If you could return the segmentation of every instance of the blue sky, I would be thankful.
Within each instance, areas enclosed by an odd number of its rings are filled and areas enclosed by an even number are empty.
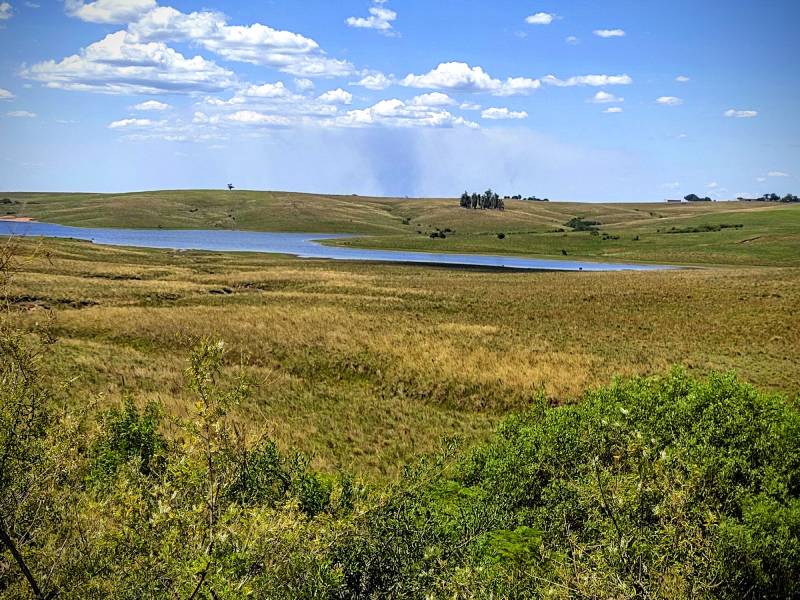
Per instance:
[[[490,186],[504,193],[590,201],[654,200],[694,193],[720,198],[800,191],[800,119],[797,114],[800,70],[796,63],[796,26],[800,19],[800,3],[793,0],[703,2],[672,1],[386,0],[264,0],[257,2],[209,0],[209,4],[163,0],[0,0],[0,190],[116,191],[236,186],[243,188],[388,195],[449,196]]]

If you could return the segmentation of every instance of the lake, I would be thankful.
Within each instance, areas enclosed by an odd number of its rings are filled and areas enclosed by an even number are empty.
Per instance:
[[[582,271],[661,270],[671,268],[667,266],[526,258],[512,256],[378,250],[325,246],[319,241],[353,236],[345,234],[284,233],[229,230],[187,230],[92,228],[73,227],[37,222],[16,222],[0,220],[0,235],[36,237],[68,238],[87,241],[97,244],[161,249],[268,253],[292,255],[301,258],[410,263],[441,265],[534,270]]]

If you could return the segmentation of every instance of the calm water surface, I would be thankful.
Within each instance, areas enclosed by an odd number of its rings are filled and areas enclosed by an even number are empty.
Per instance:
[[[303,258],[363,261],[395,262],[539,270],[578,271],[660,270],[671,268],[666,266],[522,258],[509,256],[472,254],[436,253],[331,247],[320,244],[319,240],[353,237],[345,234],[284,233],[218,230],[188,230],[89,228],[70,227],[39,222],[23,223],[0,220],[0,235],[36,236],[79,239],[98,244],[181,250],[227,251],[272,253],[292,255]]]

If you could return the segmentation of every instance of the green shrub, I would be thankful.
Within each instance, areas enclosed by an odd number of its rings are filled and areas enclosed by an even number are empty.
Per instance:
[[[139,471],[144,475],[148,475],[155,469],[159,469],[163,466],[164,452],[166,445],[165,440],[158,430],[161,417],[160,405],[150,402],[140,412],[131,398],[126,398],[121,407],[108,410],[100,418],[100,433],[91,448],[91,458],[90,479],[100,482],[116,474],[118,468],[132,460],[136,461]]]
[[[543,597],[568,591],[578,597],[660,598],[719,597],[787,598],[800,596],[800,412],[782,397],[759,393],[731,375],[715,375],[698,382],[680,370],[665,378],[637,379],[588,393],[578,405],[547,409],[541,400],[527,413],[506,419],[493,440],[427,480],[412,479],[404,482],[390,499],[355,522],[353,533],[339,549],[337,559],[353,597],[440,595]]]
[[[598,226],[602,224],[597,221],[586,219],[579,217],[574,217],[565,223],[564,225],[576,231],[585,231],[594,232],[598,230]]]

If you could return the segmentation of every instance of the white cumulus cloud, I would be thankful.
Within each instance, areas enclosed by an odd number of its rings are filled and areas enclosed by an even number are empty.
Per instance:
[[[534,25],[547,25],[552,24],[553,20],[557,18],[557,15],[550,13],[543,12],[539,12],[529,16],[525,18],[526,23]]]
[[[619,103],[624,102],[624,98],[618,97],[613,94],[603,91],[599,91],[588,101],[595,103],[603,104],[604,103]]]
[[[0,5],[0,20],[7,20],[11,18],[13,14],[13,8],[9,2],[2,2]]]
[[[440,64],[428,73],[420,75],[409,74],[401,81],[401,85],[408,87],[425,88],[436,88],[469,91],[491,91],[499,89],[503,85],[500,81],[491,77],[479,66],[473,67],[463,62],[451,62]]]
[[[509,77],[504,81],[492,77],[479,66],[474,67],[462,62],[440,63],[435,69],[421,75],[410,74],[400,81],[401,85],[408,87],[438,89],[471,92],[485,92],[500,96],[523,94],[538,89],[542,83],[537,79],[521,77]]]
[[[768,178],[769,177],[787,177],[791,176],[788,173],[780,171],[771,171],[767,173]]]
[[[260,85],[250,85],[237,92],[237,96],[241,97],[264,98],[285,98],[292,95],[288,88],[281,81],[274,83],[267,83]]]
[[[632,78],[626,74],[618,75],[582,75],[561,79],[553,75],[548,75],[540,79],[523,77],[509,77],[503,80],[491,76],[479,66],[474,66],[461,62],[440,63],[435,69],[421,75],[409,74],[399,82],[402,86],[411,87],[451,90],[455,91],[488,93],[497,96],[506,96],[526,94],[538,89],[544,84],[558,87],[627,85],[632,83]]]
[[[348,105],[352,103],[353,97],[351,93],[338,87],[337,89],[328,91],[325,92],[318,97],[318,101],[327,104],[341,104]]]
[[[446,94],[439,92],[431,92],[433,93],[422,94],[411,99],[411,104],[419,106],[426,106],[430,107],[437,106],[447,106],[456,104],[455,100]]]
[[[678,75],[675,79],[676,82],[683,83],[689,82],[691,80],[688,76],[682,75]]]
[[[609,114],[616,114],[621,113],[623,112],[623,108],[619,107],[608,107],[602,112]]]
[[[368,89],[377,91],[386,89],[395,83],[394,78],[379,72],[366,73],[358,82],[355,82],[350,84],[364,87]]]
[[[386,1],[379,1],[374,4],[376,5],[369,8],[370,17],[348,17],[345,22],[349,27],[371,29],[377,30],[383,33],[389,33],[393,27],[392,23],[397,19],[397,12],[382,6]]]
[[[82,49],[79,54],[71,55],[57,62],[53,60],[37,63],[20,71],[23,77],[44,83],[47,87],[71,90],[121,94],[186,93],[201,91],[216,91],[233,87],[236,80],[233,73],[200,56],[188,58],[161,42],[139,42],[126,31],[118,31]]]
[[[14,94],[8,90],[1,88],[0,89],[0,100],[10,100],[16,97]]]
[[[159,7],[148,12],[136,22],[129,25],[128,30],[137,41],[164,41],[193,43],[228,60],[273,67],[299,77],[323,77],[346,76],[353,71],[352,65],[346,61],[329,58],[314,40],[297,33],[275,29],[260,23],[248,25],[229,25],[226,16],[218,12],[206,11],[183,13],[171,7]]]

